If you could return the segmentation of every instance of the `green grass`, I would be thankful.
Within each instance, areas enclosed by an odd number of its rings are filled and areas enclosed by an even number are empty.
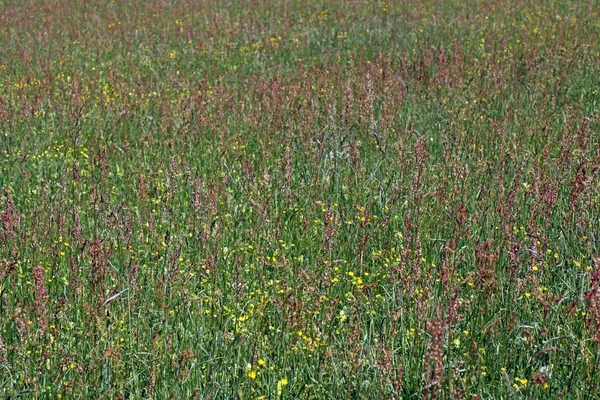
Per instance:
[[[383,399],[393,398],[594,399],[600,391],[600,7],[599,1],[557,1],[462,2],[286,1],[9,1],[0,6],[0,393],[6,398]]]

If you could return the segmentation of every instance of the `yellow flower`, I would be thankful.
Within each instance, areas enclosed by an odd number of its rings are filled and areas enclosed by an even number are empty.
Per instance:
[[[257,375],[256,371],[253,371],[253,370],[249,372],[248,375],[249,378],[254,380],[255,378],[256,380]]]
[[[284,386],[288,384],[288,382],[285,378],[278,381],[277,386],[277,395],[279,396],[281,395],[283,390],[283,386]]]
[[[258,363],[260,366],[264,366],[266,363],[266,361],[262,359],[260,359],[259,358]]]

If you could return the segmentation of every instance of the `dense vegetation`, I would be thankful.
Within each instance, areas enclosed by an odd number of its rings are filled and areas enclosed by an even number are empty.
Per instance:
[[[0,18],[0,395],[7,398],[240,398],[247,399],[512,398],[595,399],[600,390],[600,4],[599,0],[423,1],[168,1],[2,0]]]

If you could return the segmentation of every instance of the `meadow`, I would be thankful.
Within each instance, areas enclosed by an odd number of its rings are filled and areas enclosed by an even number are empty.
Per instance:
[[[79,399],[598,399],[600,395],[600,0],[339,1],[139,0],[0,0],[0,396],[4,398]]]

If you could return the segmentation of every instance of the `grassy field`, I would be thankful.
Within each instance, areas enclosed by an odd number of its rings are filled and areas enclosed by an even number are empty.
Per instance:
[[[0,394],[3,398],[82,399],[281,399],[598,399],[600,391],[600,0],[420,1],[47,0],[1,1],[0,11]]]

